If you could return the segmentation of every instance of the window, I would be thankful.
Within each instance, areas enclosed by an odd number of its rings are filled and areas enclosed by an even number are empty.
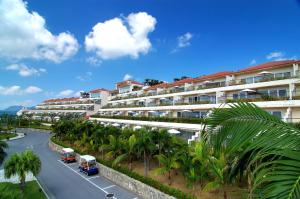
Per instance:
[[[291,72],[287,72],[283,73],[284,78],[288,78],[291,77]]]
[[[269,93],[270,96],[277,97],[277,90],[270,90]]]
[[[280,97],[287,97],[287,90],[285,89],[281,89],[277,91],[279,92],[278,93]]]
[[[282,118],[281,111],[274,111],[271,113],[274,117],[275,116],[281,119]]]
[[[234,94],[233,95],[233,99],[238,99],[238,94],[236,93]]]

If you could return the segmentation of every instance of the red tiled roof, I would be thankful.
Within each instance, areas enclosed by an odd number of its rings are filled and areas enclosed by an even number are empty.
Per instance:
[[[158,84],[150,87],[144,90],[154,90],[158,88],[166,88],[168,84],[169,83],[160,83],[162,84]]]
[[[124,80],[126,81],[118,82],[117,85],[118,88],[121,87],[127,86],[133,84],[140,85],[144,85],[142,83],[132,80]]]
[[[114,90],[108,91],[113,94],[113,93],[116,94],[120,91],[116,90],[118,89]]]
[[[167,87],[171,87],[183,85],[186,83],[192,83],[194,80],[194,78],[187,78],[185,79],[184,79],[177,81],[167,84]]]
[[[223,72],[218,72],[216,73],[203,76],[197,77],[199,78],[194,78],[193,82],[198,82],[207,80],[212,79],[223,77],[225,77],[225,76],[234,74],[234,72],[228,71],[221,71]]]
[[[95,89],[90,91],[90,93],[98,93],[102,91],[107,91],[109,90],[102,88],[98,88],[100,89]]]
[[[277,68],[284,67],[291,64],[298,63],[300,62],[300,60],[285,60],[283,61],[274,61],[261,64],[253,66],[243,69],[240,70],[235,73],[237,74],[242,73],[246,73],[256,71],[263,70],[271,68]]]

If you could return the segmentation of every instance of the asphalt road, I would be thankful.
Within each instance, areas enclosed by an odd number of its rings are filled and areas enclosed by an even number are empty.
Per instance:
[[[42,168],[40,174],[36,177],[49,197],[51,199],[106,199],[107,193],[114,193],[114,198],[121,199],[138,199],[137,195],[132,193],[127,190],[116,185],[107,179],[98,175],[96,176],[87,176],[79,172],[77,163],[65,164],[59,160],[59,155],[48,148],[48,140],[50,135],[46,133],[28,132],[24,138],[12,141],[8,141],[9,147],[7,151],[8,155],[7,157],[16,152],[20,152],[28,149],[32,150],[40,157],[42,164]],[[3,163],[0,168],[3,169]]]

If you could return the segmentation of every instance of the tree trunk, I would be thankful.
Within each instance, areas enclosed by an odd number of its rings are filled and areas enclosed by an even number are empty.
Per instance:
[[[224,199],[227,199],[227,193],[224,187],[223,190],[224,188],[223,193]]]
[[[147,158],[146,151],[144,151],[144,175],[147,176],[148,176],[148,169]]]
[[[129,168],[131,172],[132,170],[132,158],[130,157],[129,164]]]
[[[169,169],[168,174],[169,185],[171,185],[171,169],[170,171]]]

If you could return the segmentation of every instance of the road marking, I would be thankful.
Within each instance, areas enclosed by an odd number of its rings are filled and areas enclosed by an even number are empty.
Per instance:
[[[101,189],[105,189],[103,190],[111,188],[116,186],[117,185],[113,185],[109,186]]]
[[[86,178],[79,173],[77,171],[70,167],[58,160],[58,162],[59,162],[63,165],[68,168],[81,177],[85,180],[92,184],[93,185],[97,188],[102,191],[106,194],[110,193],[106,191],[97,185],[93,182],[91,181],[87,178]],[[118,198],[114,197],[112,198],[116,199]]]
[[[89,178],[88,179],[100,178],[98,177],[100,176],[94,176]]]
[[[45,195],[47,199],[49,199],[49,197],[47,193],[45,192],[44,188],[43,188],[37,178],[36,181],[42,190]]]

